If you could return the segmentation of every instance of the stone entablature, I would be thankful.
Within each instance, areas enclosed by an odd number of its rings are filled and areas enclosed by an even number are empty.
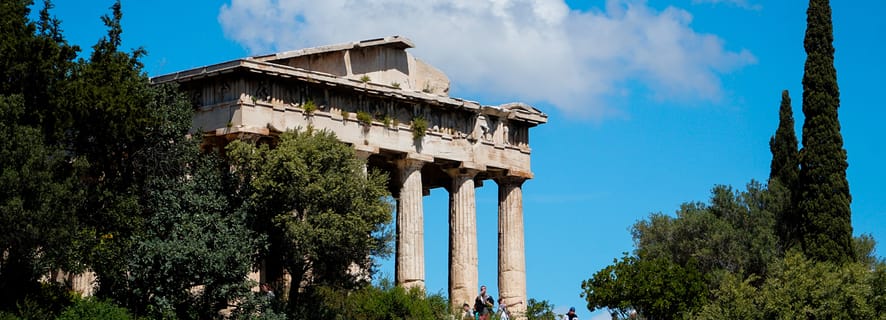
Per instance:
[[[389,188],[397,201],[395,280],[398,285],[425,287],[423,198],[429,189],[444,187],[450,194],[450,224],[449,295],[453,308],[472,302],[479,284],[475,189],[482,186],[484,180],[494,179],[499,189],[499,257],[498,261],[500,294],[507,304],[524,302],[513,307],[516,319],[521,319],[526,302],[525,266],[522,199],[522,183],[533,176],[530,165],[529,129],[547,121],[547,115],[526,104],[514,103],[492,106],[448,96],[449,80],[441,71],[413,57],[405,50],[413,46],[409,39],[390,37],[240,59],[153,78],[153,83],[176,82],[190,98],[196,110],[192,128],[203,133],[205,148],[220,148],[233,138],[268,139],[285,130],[310,127],[333,131],[340,140],[353,146],[368,165],[390,172]],[[260,277],[278,277],[272,267],[267,267]]]
[[[268,135],[285,130],[310,126],[331,130],[343,141],[356,146],[364,146],[405,153],[419,153],[433,157],[456,161],[485,170],[484,166],[510,171],[516,175],[531,177],[528,128],[547,122],[547,116],[531,106],[520,103],[512,103],[494,107],[481,105],[475,102],[387,85],[298,68],[252,58],[246,58],[154,78],[155,83],[175,81],[189,94],[198,111],[194,121],[194,128],[201,128],[206,135],[234,137],[244,133]],[[427,122],[427,131],[422,139],[413,139],[412,122],[419,117]],[[372,119],[369,125],[357,119],[358,114],[366,114]]]

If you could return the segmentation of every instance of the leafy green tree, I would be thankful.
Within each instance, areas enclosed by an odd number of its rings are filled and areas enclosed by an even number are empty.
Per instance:
[[[714,186],[709,204],[699,203],[684,203],[674,217],[661,214],[652,214],[648,219],[637,222],[632,229],[637,256],[642,259],[667,259],[679,265],[685,265],[691,260],[695,260],[703,274],[713,275],[720,270],[737,273],[744,276],[752,274],[763,276],[770,261],[777,255],[776,244],[777,240],[774,233],[774,214],[767,208],[774,200],[758,182],[750,182],[745,192],[738,192],[727,186]],[[717,287],[716,282],[712,282],[712,289]]]
[[[41,289],[38,279],[54,268],[71,265],[69,246],[76,236],[76,221],[73,217],[72,204],[76,205],[79,195],[74,188],[76,181],[68,170],[68,166],[61,151],[46,145],[38,128],[17,124],[25,109],[21,95],[8,96],[0,95],[0,132],[5,138],[0,140],[0,253],[0,263],[0,310],[10,310],[27,295],[34,294]]]
[[[762,299],[760,299],[759,290],[755,285],[759,279],[756,275],[752,275],[745,280],[733,273],[725,273],[718,288],[713,292],[713,298],[706,304],[701,309],[695,317],[697,319],[711,320],[720,319],[763,319],[763,312],[761,307]]]
[[[69,45],[62,35],[60,21],[49,14],[53,7],[52,2],[45,0],[39,15],[39,20],[35,22],[30,21],[29,14],[33,0],[11,0],[0,3],[0,94],[22,94],[26,111],[20,118],[20,124],[37,127],[44,134],[46,143],[53,146],[59,143],[70,124],[70,116],[65,106],[65,92],[79,47]]]
[[[882,319],[886,318],[886,261],[880,260],[875,265],[871,270],[872,270],[870,282],[871,290],[871,294],[868,300],[869,300],[875,314],[879,316]]]
[[[583,296],[588,302],[588,310],[607,308],[614,315],[626,317],[634,310],[647,319],[677,319],[690,315],[705,303],[707,288],[707,281],[692,259],[683,266],[663,258],[653,259],[645,259],[626,255],[620,260],[598,272],[590,279],[582,282]]]
[[[803,112],[805,117],[802,132],[802,149],[800,153],[800,168],[796,209],[800,212],[799,239],[804,253],[809,257],[818,261],[849,262],[855,259],[852,244],[852,234],[849,184],[846,178],[847,155],[843,145],[838,116],[839,92],[834,60],[833,33],[829,0],[810,0],[807,12],[807,27],[804,44],[807,55],[803,79]]]
[[[777,206],[775,210],[777,231],[782,248],[789,248],[796,244],[798,240],[794,239],[799,221],[798,212],[793,208],[792,191],[796,189],[799,172],[799,160],[798,143],[794,128],[793,111],[789,91],[783,90],[779,113],[779,124],[775,134],[770,140],[769,144],[772,158],[768,185],[774,196],[778,197]]]
[[[556,320],[556,315],[553,310],[554,306],[553,304],[546,300],[538,300],[531,298],[527,301],[526,316],[528,320]]]
[[[99,286],[97,294],[102,297],[111,298],[120,297],[119,292],[128,292],[128,259],[134,249],[136,236],[145,229],[145,221],[150,211],[143,208],[142,194],[146,174],[137,168],[134,157],[151,143],[150,139],[166,121],[166,116],[153,109],[158,101],[168,100],[158,95],[162,92],[152,88],[139,60],[145,51],[139,48],[130,53],[118,51],[121,40],[122,9],[118,0],[111,8],[111,15],[101,17],[108,29],[108,34],[96,44],[88,60],[82,59],[76,63],[71,73],[71,79],[64,89],[66,104],[73,124],[67,131],[66,150],[87,162],[81,177],[81,189],[87,194],[76,215],[83,225],[82,232],[87,237],[79,245],[86,262],[97,275]]]
[[[806,258],[798,251],[791,251],[784,258],[773,261],[772,273],[759,288],[752,283],[757,282],[754,276],[743,279],[729,273],[714,294],[715,298],[695,316],[699,319],[886,319],[881,304],[882,294],[882,272],[860,263],[847,263],[840,265],[830,262],[817,262]]]
[[[125,290],[114,292],[115,299],[122,300],[135,312],[158,318],[173,314],[180,319],[212,318],[231,301],[237,301],[251,294],[246,278],[252,266],[253,254],[261,239],[249,230],[246,218],[228,199],[228,191],[235,186],[227,174],[227,166],[217,155],[200,153],[199,140],[188,137],[192,114],[190,103],[171,84],[152,87],[154,99],[145,107],[164,119],[160,127],[150,130],[145,147],[132,156],[134,170],[144,177],[140,189],[139,205],[145,218],[142,229],[132,237],[132,249],[126,257]]]
[[[763,304],[764,319],[876,319],[873,309],[869,303],[870,287],[867,281],[871,271],[861,264],[851,263],[839,265],[829,262],[817,262],[806,258],[800,253],[789,253],[786,257],[775,264],[773,274],[767,279],[760,293]]]
[[[354,262],[368,272],[373,268],[370,256],[389,253],[385,226],[390,223],[392,206],[384,198],[389,195],[386,188],[387,176],[374,171],[364,174],[364,163],[357,159],[352,148],[338,141],[333,133],[309,129],[305,131],[290,131],[280,135],[273,148],[266,144],[257,145],[244,141],[235,141],[228,146],[227,152],[242,182],[238,190],[247,196],[244,207],[255,230],[269,238],[270,247],[263,257],[270,262],[277,258],[292,277],[289,293],[289,308],[303,317],[313,317],[312,300],[316,298],[315,289],[319,286],[349,289],[358,288],[367,284],[368,278],[360,272],[351,272]]]
[[[778,200],[757,182],[750,182],[745,191],[738,191],[726,186],[714,186],[709,203],[684,203],[674,217],[661,214],[653,214],[635,224],[632,230],[636,248],[634,256],[627,255],[597,273],[582,284],[589,309],[608,308],[614,316],[625,318],[633,311],[646,318],[670,318],[690,315],[700,310],[706,301],[717,298],[713,293],[731,279],[750,280],[754,286],[760,285],[769,272],[769,264],[779,256],[773,213],[770,209]]]

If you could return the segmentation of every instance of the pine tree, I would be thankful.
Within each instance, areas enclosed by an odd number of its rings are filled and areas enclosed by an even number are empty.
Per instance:
[[[769,144],[772,155],[771,168],[769,180],[769,188],[776,196],[776,215],[777,231],[783,248],[787,249],[796,244],[796,231],[799,218],[792,205],[792,191],[796,189],[799,172],[799,160],[798,143],[794,128],[793,112],[789,92],[784,89],[779,112],[779,124],[775,134],[770,140]]]
[[[798,232],[800,243],[804,252],[809,258],[820,261],[830,261],[840,263],[854,260],[854,252],[852,248],[852,234],[849,185],[846,177],[847,155],[844,149],[838,117],[839,95],[834,59],[833,34],[829,0],[811,0],[807,12],[807,28],[804,44],[807,55],[803,80],[803,112],[805,117],[802,134],[803,148],[800,152],[800,169],[796,208],[802,217]]]

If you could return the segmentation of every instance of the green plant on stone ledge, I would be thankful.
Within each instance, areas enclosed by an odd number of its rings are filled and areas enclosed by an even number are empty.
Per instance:
[[[399,83],[395,81],[391,83],[391,86],[397,89],[400,89],[400,83]]]
[[[356,116],[358,121],[363,124],[368,125],[370,125],[372,121],[372,117],[369,113],[362,111],[358,111]]]
[[[350,112],[343,110],[341,110],[341,115],[344,121],[346,121],[348,120],[350,116]]]
[[[425,136],[427,130],[429,125],[428,121],[421,116],[413,118],[412,122],[413,138],[415,139],[419,139]]]
[[[371,78],[367,75],[363,75],[362,77],[361,75],[360,81],[364,83],[367,83],[371,81]]]
[[[303,104],[302,107],[304,109],[304,113],[310,115],[314,113],[318,108],[318,106],[312,101],[314,100],[309,100]]]
[[[385,115],[382,121],[385,127],[390,127],[392,122],[392,117],[387,115]]]

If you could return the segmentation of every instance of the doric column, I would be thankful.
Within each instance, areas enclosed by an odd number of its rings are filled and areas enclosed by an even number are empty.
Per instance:
[[[449,294],[451,306],[454,310],[459,310],[464,302],[473,305],[473,301],[478,285],[478,254],[476,213],[474,176],[477,174],[478,170],[461,168],[447,170],[452,179],[452,184],[449,191],[449,205],[450,209],[449,220],[450,231],[449,236]]]
[[[397,284],[406,287],[419,287],[423,289],[425,284],[424,250],[423,235],[423,210],[422,199],[423,195],[421,169],[424,164],[423,160],[405,159],[397,162],[401,185],[397,205],[396,231],[397,235],[395,271],[395,280]]]
[[[526,292],[526,282],[523,211],[522,198],[522,185],[526,178],[509,176],[495,179],[499,187],[498,246],[498,284],[501,298],[506,305],[518,302],[523,302],[509,308],[519,319],[523,319],[527,301]]]

